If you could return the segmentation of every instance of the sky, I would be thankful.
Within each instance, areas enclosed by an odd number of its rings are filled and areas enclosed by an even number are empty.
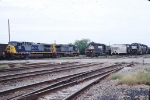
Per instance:
[[[135,42],[140,43],[146,44],[146,45],[150,46],[150,1],[146,0],[0,0],[0,43],[8,43],[9,39],[8,34],[8,18],[10,23],[10,29],[11,41],[22,41],[40,43],[50,43],[48,44],[54,43],[55,40],[57,44],[63,44],[74,43],[75,40],[88,39],[95,42],[99,43],[103,43],[108,45],[111,44],[130,44]]]

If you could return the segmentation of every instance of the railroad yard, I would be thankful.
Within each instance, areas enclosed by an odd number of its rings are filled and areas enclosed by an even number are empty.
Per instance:
[[[126,84],[117,84],[117,79],[110,79],[110,75],[113,73],[117,73],[136,72],[146,69],[150,68],[149,59],[150,61],[150,55],[143,55],[141,56],[116,56],[108,57],[88,58],[84,57],[72,58],[73,57],[68,58],[46,59],[21,60],[8,61],[4,60],[0,62],[0,100],[18,100],[16,99],[25,100],[134,100],[132,99],[141,100],[149,100],[149,85],[139,84],[130,85]]]
[[[150,21],[150,15],[149,11],[150,7],[150,0],[115,0],[111,2],[107,0],[64,0],[66,1],[48,0],[0,0],[1,9],[0,32],[1,37],[0,40],[0,100],[150,100],[150,38],[150,31],[149,27]]]

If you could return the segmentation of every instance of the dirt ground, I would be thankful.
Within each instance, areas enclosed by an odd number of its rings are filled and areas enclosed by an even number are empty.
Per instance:
[[[81,62],[107,62],[111,63],[120,62],[130,62],[128,63],[133,62],[143,63],[144,60],[144,63],[150,63],[150,55],[142,55],[144,56],[140,56],[126,57],[117,56],[107,57],[98,57],[98,58],[96,57],[92,58],[88,57],[90,58],[80,57],[68,57],[64,58],[66,57],[60,58],[48,58],[38,59],[22,60],[4,60],[0,61],[0,63],[14,63],[29,62],[55,62],[53,63],[62,62],[68,62],[66,61],[72,62],[76,61]]]

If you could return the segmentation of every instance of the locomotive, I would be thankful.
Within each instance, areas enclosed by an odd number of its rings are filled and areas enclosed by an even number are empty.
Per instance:
[[[5,58],[10,59],[24,59],[27,53],[29,54],[29,57],[53,57],[68,56],[77,56],[79,55],[79,51],[77,46],[73,45],[67,45],[59,44],[61,45],[51,44],[38,43],[28,42],[22,42],[14,41],[10,41],[7,46],[5,50]]]
[[[106,46],[105,44],[95,43],[91,42],[90,44],[89,42],[88,49],[85,49],[85,54],[87,57],[91,57],[103,55],[110,54],[110,46]]]
[[[103,55],[107,55],[120,54],[135,55],[146,54],[150,53],[150,48],[147,47],[149,46],[142,44],[138,43],[126,44],[114,44],[110,46],[104,45],[106,44],[95,43],[91,42],[93,43],[89,43],[88,48],[89,49],[85,49],[85,54],[87,57],[91,57]]]
[[[148,46],[143,44],[137,43],[132,43],[131,46],[131,54],[135,55],[136,54],[141,54],[139,55],[146,54],[149,52]]]

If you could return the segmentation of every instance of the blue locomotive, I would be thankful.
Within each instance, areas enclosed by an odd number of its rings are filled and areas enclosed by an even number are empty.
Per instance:
[[[79,51],[77,46],[73,45],[68,45],[60,44],[62,45],[50,44],[39,43],[27,42],[22,42],[14,41],[10,41],[7,46],[5,52],[6,57],[12,59],[20,59],[22,58],[23,60],[28,52],[30,58],[31,57],[53,57],[68,56],[77,56],[79,55]]]

